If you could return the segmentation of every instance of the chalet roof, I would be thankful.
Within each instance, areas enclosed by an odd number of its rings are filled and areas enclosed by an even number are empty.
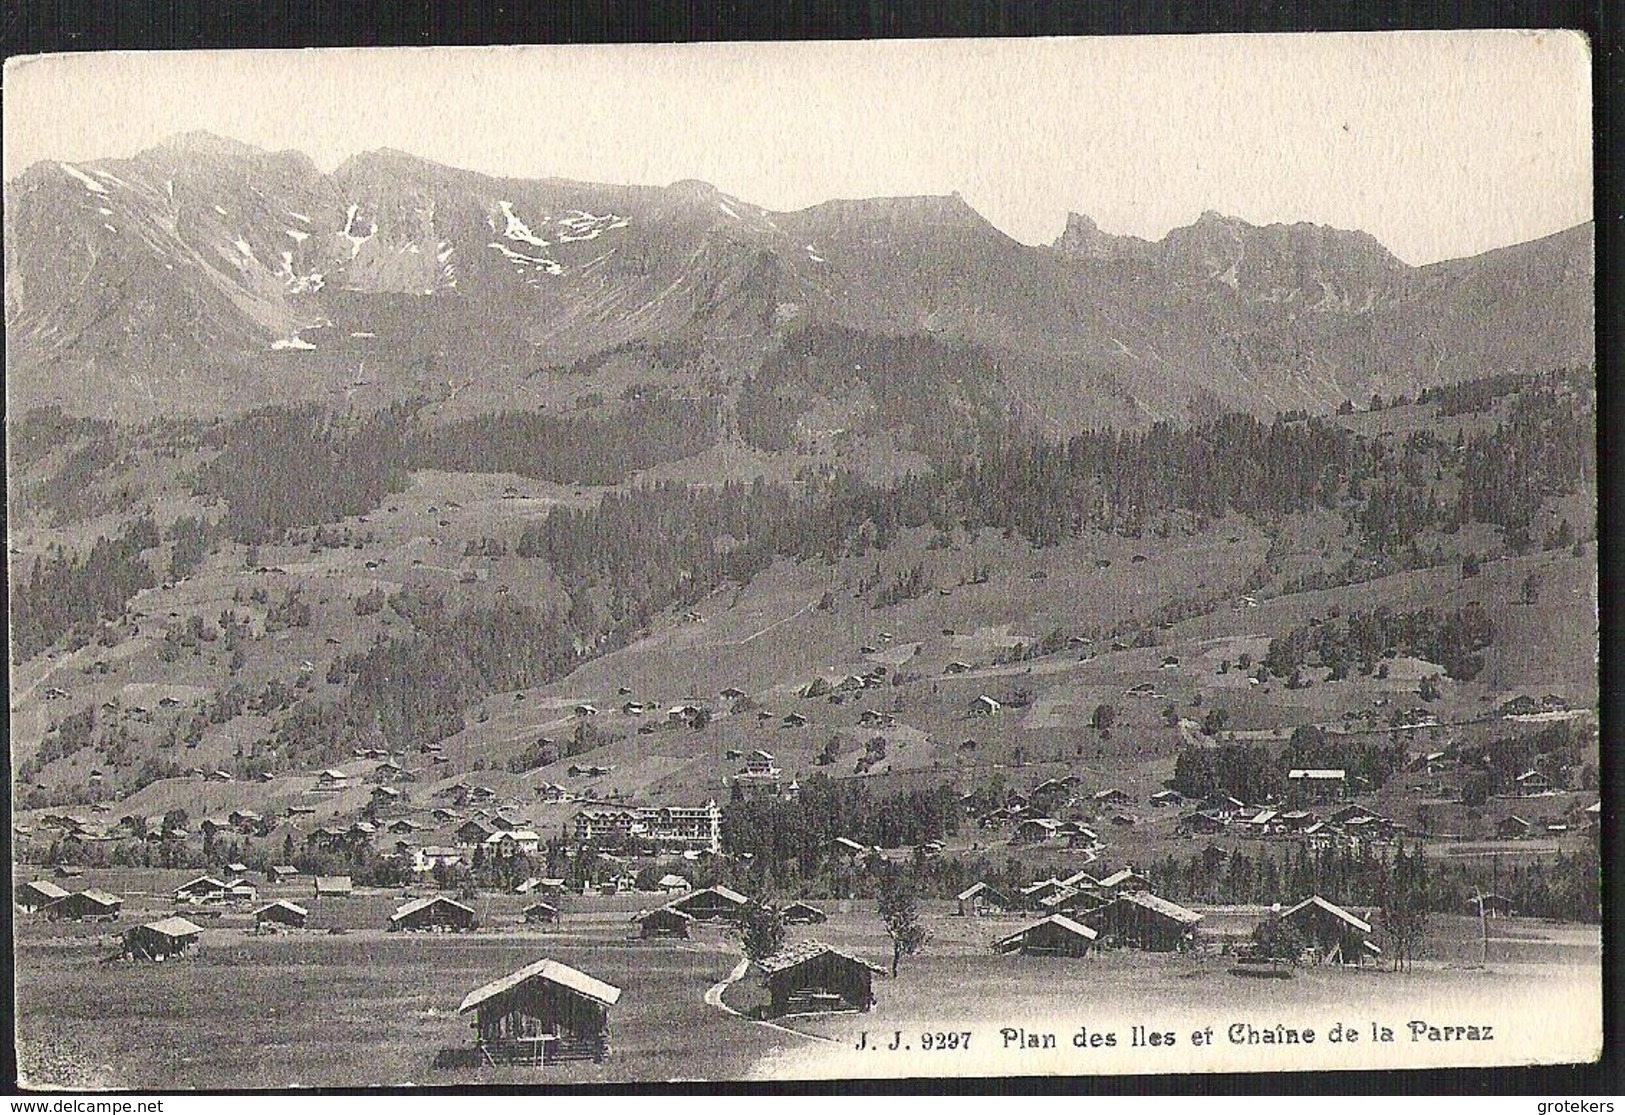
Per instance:
[[[1047,888],[1058,888],[1062,886],[1060,881],[1052,876],[1048,879],[1037,881],[1019,889],[1019,893],[1024,896],[1029,896]]]
[[[191,880],[177,888],[177,893],[197,889],[201,886],[211,890],[222,890],[227,889],[227,883],[212,876],[205,875]]]
[[[1133,892],[1120,895],[1115,901],[1135,904],[1186,925],[1193,925],[1203,919],[1202,915],[1149,892]]]
[[[446,904],[457,907],[471,915],[475,914],[474,909],[460,902],[442,895],[416,899],[406,902],[395,911],[390,918],[391,922],[403,919],[421,911],[437,905]]]
[[[544,910],[551,913],[558,913],[558,907],[543,901],[537,901],[525,907],[523,912],[527,914],[536,910]]]
[[[657,916],[672,917],[685,921],[691,922],[696,919],[675,905],[666,905],[650,910],[643,910],[634,915],[631,920],[640,922]]]
[[[467,1012],[488,1000],[534,979],[540,979],[606,1005],[614,1005],[623,993],[620,989],[552,959],[542,959],[471,991],[464,999],[458,1009],[459,1013]]]
[[[1098,885],[1103,888],[1109,889],[1120,885],[1131,880],[1144,878],[1130,867],[1126,867],[1116,872],[1098,880]]]
[[[344,771],[330,768],[319,772],[318,778],[328,780],[343,780],[349,777]]]
[[[1100,881],[1095,878],[1086,871],[1080,870],[1060,881],[1066,886],[1075,888],[1085,886],[1092,887],[1098,885]]]
[[[693,892],[680,901],[686,902],[704,894],[714,894],[732,903],[740,905],[748,904],[749,899],[743,895],[722,884],[717,885]]]
[[[787,912],[797,910],[809,911],[820,914],[825,913],[822,909],[804,900],[795,900],[782,907],[781,912]]]
[[[36,880],[25,884],[25,889],[29,889],[42,896],[52,899],[60,899],[68,896],[69,892],[56,884],[48,880]]]
[[[78,896],[88,899],[100,905],[108,906],[113,905],[121,905],[124,901],[122,897],[103,890],[92,888],[87,888],[78,892]]]
[[[349,893],[353,888],[351,877],[347,875],[340,876],[320,876],[315,879],[315,886],[317,893]]]
[[[1309,768],[1305,769],[1293,769],[1289,771],[1288,778],[1292,780],[1346,780],[1346,772],[1342,769]]]
[[[1095,940],[1099,935],[1097,931],[1085,925],[1081,924],[1062,914],[1052,914],[999,941],[1000,945],[1010,944],[1023,938],[1033,931],[1047,924],[1054,925],[1067,932],[1091,941]]]
[[[202,933],[203,929],[183,917],[172,916],[145,925],[141,928],[169,937],[174,938],[197,936]]]
[[[689,884],[688,880],[681,876],[674,874],[665,874],[658,882],[658,886],[663,889],[680,888],[687,888]]]
[[[1282,919],[1290,918],[1305,910],[1314,907],[1325,911],[1362,932],[1369,933],[1372,928],[1370,924],[1347,910],[1318,896],[1314,895],[1293,906],[1282,913]]]
[[[256,917],[268,911],[279,908],[284,909],[303,917],[308,915],[308,910],[304,907],[284,899],[279,899],[257,909],[253,912]]]
[[[821,956],[831,954],[876,973],[883,973],[885,969],[867,960],[820,941],[806,940],[789,946],[778,953],[762,959],[757,962],[763,971],[770,975],[792,969]]]
[[[984,893],[990,894],[996,897],[1003,897],[986,882],[980,881],[975,883],[957,895],[956,899],[960,901],[968,900]]]

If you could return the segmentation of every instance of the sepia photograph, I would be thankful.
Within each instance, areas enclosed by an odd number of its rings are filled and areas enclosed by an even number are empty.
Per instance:
[[[1603,1053],[1597,424],[1591,45],[1557,30],[83,53],[11,57],[4,68],[5,395],[15,1087],[44,1092],[356,1089],[1320,1072],[1591,1064]]]

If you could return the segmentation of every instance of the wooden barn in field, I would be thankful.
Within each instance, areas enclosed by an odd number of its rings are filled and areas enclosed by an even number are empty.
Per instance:
[[[1098,933],[1102,943],[1151,951],[1173,951],[1187,946],[1193,939],[1202,915],[1148,892],[1136,891],[1121,894],[1086,915],[1084,921]]]
[[[1281,912],[1281,921],[1293,927],[1307,944],[1314,947],[1320,962],[1332,961],[1348,964],[1358,964],[1380,955],[1380,950],[1370,939],[1372,928],[1370,923],[1344,908],[1315,895]]]
[[[668,904],[668,908],[679,910],[694,919],[702,921],[736,920],[742,916],[750,901],[745,896],[721,884],[692,892]]]
[[[1023,954],[1077,957],[1085,956],[1098,935],[1096,931],[1061,914],[1053,914],[997,942],[994,948],[1003,953],[1019,952]]]
[[[818,924],[827,920],[827,914],[821,909],[805,901],[798,900],[786,904],[780,911],[783,922],[788,925],[799,924]]]
[[[619,1000],[622,990],[561,963],[545,958],[468,993],[459,1007],[459,1013],[475,1012],[476,1048],[486,1062],[542,1065],[576,1059],[604,1060],[610,1052],[608,1009]]]
[[[1012,903],[1008,897],[985,882],[976,882],[956,896],[958,913],[962,916],[983,916],[994,911],[1003,912],[1012,908]]]
[[[820,941],[808,940],[791,945],[774,955],[758,961],[770,999],[769,1013],[774,1016],[796,1013],[851,1011],[867,1012],[873,1004],[872,977],[885,969]]]
[[[353,883],[351,877],[347,875],[339,876],[319,876],[314,879],[314,886],[315,894],[318,898],[329,897],[350,897],[353,893]]]
[[[388,931],[467,931],[475,929],[479,923],[474,908],[442,895],[411,900],[399,907],[390,918],[387,927]]]
[[[31,913],[42,909],[68,896],[70,892],[48,880],[35,880],[16,887],[15,902],[22,911]]]
[[[560,919],[560,912],[558,907],[546,902],[538,901],[526,907],[523,912],[524,919],[527,924],[557,924]]]
[[[691,931],[691,927],[695,919],[688,914],[671,906],[667,906],[636,914],[633,919],[640,924],[639,936],[645,939],[670,938],[689,938]]]
[[[202,929],[187,919],[176,916],[128,929],[123,937],[123,951],[126,958],[159,961],[182,955],[200,940]]]
[[[306,928],[309,911],[304,907],[287,900],[277,900],[254,911],[256,929],[262,930],[279,927],[288,928]]]
[[[48,906],[45,912],[53,919],[90,920],[115,920],[119,917],[124,900],[120,897],[104,891],[88,888],[79,892],[67,895]]]

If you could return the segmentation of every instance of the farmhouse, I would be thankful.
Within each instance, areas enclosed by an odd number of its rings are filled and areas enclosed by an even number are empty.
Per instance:
[[[608,1009],[619,1000],[622,990],[556,961],[545,958],[470,992],[459,1006],[459,1013],[475,1012],[476,1047],[489,1063],[547,1064],[576,1059],[604,1060],[610,1052]]]
[[[285,864],[267,866],[266,873],[267,881],[273,883],[282,882],[297,875],[298,871],[294,866]]]
[[[278,900],[253,911],[257,930],[276,927],[303,928],[307,925],[308,910],[304,907],[287,900]]]
[[[983,916],[995,910],[1001,911],[1008,910],[1012,904],[1006,896],[985,882],[976,882],[956,896],[959,915],[975,917]]]
[[[350,783],[348,774],[339,769],[327,769],[318,773],[314,789],[316,792],[335,793],[348,789]]]
[[[104,891],[88,888],[77,893],[67,895],[48,906],[45,911],[52,919],[93,920],[113,920],[118,918],[123,904],[123,898]]]
[[[1227,824],[1226,820],[1216,813],[1205,810],[1198,810],[1182,815],[1178,820],[1177,831],[1186,835],[1196,835],[1213,834],[1223,831]]]
[[[1544,794],[1552,790],[1552,784],[1548,778],[1538,770],[1531,769],[1517,776],[1514,781],[1519,793],[1526,796]]]
[[[15,902],[22,911],[32,913],[69,896],[69,892],[56,884],[48,880],[35,880],[18,887],[15,894]]]
[[[1368,955],[1378,955],[1381,951],[1369,940],[1372,928],[1369,923],[1346,909],[1315,895],[1289,908],[1280,915],[1283,923],[1293,926],[1308,944],[1314,947],[1320,960],[1352,964],[1362,963]]]
[[[1174,806],[1182,805],[1183,797],[1178,792],[1170,789],[1165,789],[1151,794],[1148,800],[1155,807]]]
[[[788,903],[781,909],[780,914],[785,924],[814,924],[821,923],[827,920],[827,915],[823,910],[805,901],[799,900]]]
[[[868,850],[865,845],[844,836],[836,837],[831,841],[832,849],[835,853],[842,855],[854,860],[866,854]]]
[[[689,881],[682,876],[671,873],[667,873],[656,883],[659,890],[671,893],[679,893],[691,889]]]
[[[1075,888],[1069,887],[1052,877],[1045,880],[1035,882],[1020,889],[1019,894],[1023,902],[1028,908],[1039,909],[1046,900],[1059,895],[1065,896],[1075,893]]]
[[[771,999],[769,1013],[774,1016],[796,1013],[839,1011],[868,1011],[873,1004],[872,977],[883,969],[863,959],[816,940],[808,940],[790,946],[776,954],[758,961]]]
[[[548,924],[557,923],[560,919],[560,912],[557,907],[546,902],[538,901],[525,908],[523,912],[524,919],[527,924]]]
[[[1502,839],[1521,839],[1529,836],[1532,830],[1531,822],[1516,815],[1509,815],[1501,820],[1496,827],[1497,836]]]
[[[468,931],[477,927],[477,916],[473,908],[443,895],[409,901],[399,907],[391,916],[386,928],[390,931]]]
[[[640,924],[640,936],[645,939],[666,938],[689,938],[694,918],[688,914],[671,906],[638,913],[634,918]]]
[[[971,704],[969,712],[971,716],[986,717],[996,715],[1002,711],[1004,705],[995,698],[984,694],[977,697]]]
[[[195,903],[223,899],[228,890],[228,884],[211,876],[202,876],[189,881],[178,888],[174,893],[175,900]]]
[[[338,876],[317,876],[314,881],[314,889],[317,897],[350,897],[353,893],[353,884],[350,876],[346,875]]]
[[[160,961],[180,955],[199,941],[202,928],[182,917],[171,917],[126,930],[123,941],[124,954],[127,958]]]
[[[477,818],[467,821],[456,830],[455,835],[459,844],[472,848],[482,844],[497,832],[496,828]]]
[[[1138,891],[1122,894],[1087,915],[1086,922],[1110,944],[1150,951],[1172,951],[1185,946],[1193,937],[1202,915],[1147,892]]]
[[[995,946],[998,951],[1006,953],[1019,952],[1024,954],[1081,957],[1087,954],[1088,949],[1098,936],[1096,931],[1057,912],[997,942]]]
[[[1289,793],[1296,803],[1324,803],[1339,800],[1347,795],[1347,775],[1344,769],[1311,768],[1307,769],[1291,769],[1288,773]]]
[[[669,908],[676,909],[698,920],[732,920],[739,917],[750,902],[745,896],[721,884],[693,892],[670,903]]]
[[[1097,885],[1100,890],[1110,892],[1114,891],[1123,893],[1146,890],[1150,880],[1130,867],[1126,867],[1121,870],[1098,880]]]
[[[1021,844],[1047,843],[1058,834],[1060,822],[1052,818],[1027,818],[1018,824],[1012,838],[1012,843]]]

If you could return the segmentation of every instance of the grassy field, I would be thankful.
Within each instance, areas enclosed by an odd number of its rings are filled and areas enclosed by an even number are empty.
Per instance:
[[[763,1025],[709,1006],[703,996],[738,963],[737,945],[721,930],[702,927],[691,941],[648,943],[631,939],[630,913],[653,897],[566,898],[563,924],[540,931],[521,926],[519,896],[495,895],[476,900],[484,928],[468,935],[396,935],[379,928],[402,896],[392,891],[314,902],[300,885],[263,889],[262,899],[286,894],[312,908],[311,930],[279,936],[255,936],[245,910],[199,920],[207,929],[194,957],[166,964],[104,963],[123,927],[173,910],[167,894],[184,872],[96,872],[87,884],[118,887],[128,900],[125,917],[112,925],[73,925],[22,916],[17,929],[18,1048],[24,1080],[36,1087],[161,1089],[476,1084],[988,1072],[1198,1071],[1215,1067],[1182,1041],[1192,1028],[1237,1020],[1321,1027],[1333,1021],[1402,1026],[1414,1017],[1464,1024],[1481,1015],[1522,1041],[1583,1043],[1600,1005],[1598,930],[1515,918],[1492,922],[1488,969],[1476,969],[1479,924],[1471,918],[1434,918],[1425,955],[1413,973],[1312,970],[1284,983],[1229,977],[1224,960],[1114,953],[1073,961],[996,955],[988,945],[1026,924],[1028,917],[960,918],[943,902],[925,908],[931,939],[925,955],[904,961],[898,980],[876,978],[877,1007],[871,1014],[788,1020],[787,1030]],[[454,1013],[466,991],[545,955],[564,961],[625,989],[611,1016],[612,1054],[608,1062],[529,1069],[436,1068],[437,1059],[470,1049],[469,1020]],[[1147,1063],[1133,1049],[1016,1053],[1002,1049],[1002,1027],[1071,1033],[1081,1026],[1117,1030],[1124,1043],[1131,1025],[1181,1029],[1182,1044]],[[885,965],[890,944],[870,902],[830,902],[828,923],[791,932],[828,941]],[[866,1028],[872,1035],[973,1030],[972,1053],[846,1054]],[[1473,1063],[1525,1059],[1511,1042],[1433,1052]],[[1531,1007],[1557,994],[1573,996],[1573,1006],[1549,1033]],[[1260,909],[1215,908],[1206,912],[1214,926],[1243,933]],[[744,1010],[761,998],[754,976],[728,988],[725,1001]],[[1399,1065],[1427,1050],[1403,1037],[1391,1050]]]

